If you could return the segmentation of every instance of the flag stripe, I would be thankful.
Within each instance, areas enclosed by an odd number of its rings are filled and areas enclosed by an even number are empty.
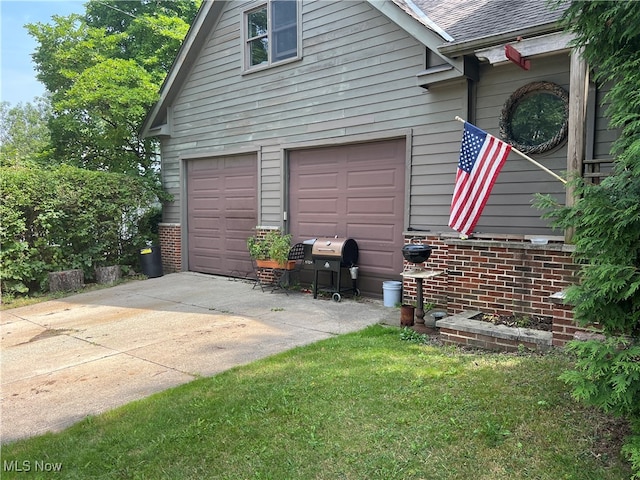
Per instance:
[[[468,226],[468,230],[472,230],[485,206],[492,188],[497,178],[497,175],[504,162],[500,162],[499,152],[496,152],[496,148],[493,148],[498,140],[492,137],[489,140],[490,144],[481,159],[482,167],[474,184],[473,192],[468,204],[473,207],[466,219],[467,222],[474,222]]]
[[[491,193],[493,187],[512,147],[472,125],[466,122],[462,140],[460,156],[451,206],[449,225],[454,229],[464,234],[471,233],[477,223]]]
[[[486,203],[492,187],[495,182],[497,168],[498,170],[503,165],[495,160],[499,160],[493,148],[493,143],[490,138],[482,152],[481,156],[478,160],[480,166],[475,176],[469,176],[466,180],[466,185],[471,186],[471,191],[466,199],[463,210],[460,215],[460,220],[455,224],[467,233],[473,230]]]

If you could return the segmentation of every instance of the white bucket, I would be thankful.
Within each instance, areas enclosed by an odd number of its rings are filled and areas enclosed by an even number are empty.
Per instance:
[[[383,281],[383,305],[386,307],[394,307],[401,303],[401,296],[402,282],[398,281]]]

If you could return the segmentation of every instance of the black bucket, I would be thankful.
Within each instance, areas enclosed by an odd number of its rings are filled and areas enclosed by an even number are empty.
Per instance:
[[[145,275],[150,278],[159,277],[163,275],[162,261],[161,254],[161,250],[159,246],[153,246],[151,247],[147,247],[140,250],[139,255],[142,272]]]

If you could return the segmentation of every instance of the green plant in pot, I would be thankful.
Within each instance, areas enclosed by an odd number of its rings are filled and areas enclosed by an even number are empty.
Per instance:
[[[289,268],[288,256],[291,246],[291,234],[284,234],[274,229],[263,236],[252,236],[247,239],[247,245],[250,255],[261,267],[282,268]]]

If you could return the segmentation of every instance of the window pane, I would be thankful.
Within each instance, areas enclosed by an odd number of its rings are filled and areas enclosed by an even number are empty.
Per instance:
[[[250,12],[247,16],[248,22],[248,34],[249,38],[253,38],[258,36],[267,35],[267,11],[266,7]]]
[[[249,65],[253,66],[268,62],[268,42],[267,37],[255,40],[249,42]]]
[[[294,27],[281,30],[277,32],[274,32],[273,39],[273,61],[277,61],[296,56],[297,54],[297,32],[295,26]]]
[[[272,23],[271,27],[272,31],[272,61],[277,61],[297,56],[297,4],[295,0],[274,0],[272,3]]]
[[[284,26],[289,26],[297,22],[297,4],[295,0],[276,0],[272,2],[272,15],[273,27],[277,28]]]

